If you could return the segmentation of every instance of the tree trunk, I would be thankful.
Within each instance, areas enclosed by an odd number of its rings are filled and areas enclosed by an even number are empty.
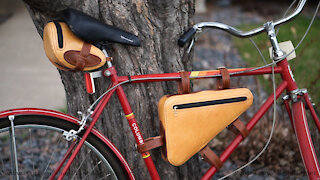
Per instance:
[[[138,35],[141,41],[141,47],[134,47],[117,44],[112,45],[108,52],[114,59],[113,63],[117,70],[119,75],[132,75],[174,72],[191,69],[191,59],[186,62],[182,62],[182,56],[185,50],[177,46],[177,39],[187,28],[193,26],[194,5],[194,1],[178,0],[156,0],[152,1],[132,0],[125,1],[87,0],[79,0],[75,1],[61,0],[54,1],[46,0],[24,0],[39,33],[42,37],[43,26],[49,21],[54,20],[59,20],[59,11],[64,9],[70,7],[80,10],[104,22]],[[115,96],[113,96],[95,127],[104,134],[117,146],[128,162],[134,173],[137,179],[147,179],[149,176],[142,159],[135,149],[135,142],[128,124],[125,118],[120,105]],[[176,92],[177,86],[175,82],[168,83],[154,83],[123,85],[144,137],[155,136],[159,134],[159,122],[157,110],[157,102],[163,95]],[[99,78],[96,82],[96,86],[97,92],[93,95],[86,94],[82,72],[77,73],[60,71],[61,78],[65,88],[69,113],[75,116],[77,111],[84,111],[100,95],[105,91],[110,83],[106,78]],[[175,167],[162,160],[159,149],[152,151],[154,161],[162,179],[198,179],[201,173],[199,158],[195,156],[183,166]]]

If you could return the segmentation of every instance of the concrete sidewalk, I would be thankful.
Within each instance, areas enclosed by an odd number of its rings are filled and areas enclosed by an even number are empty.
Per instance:
[[[14,7],[13,14],[9,19],[0,25],[0,97],[0,111],[10,108],[27,107],[37,107],[54,109],[56,110],[65,106],[65,95],[58,71],[56,69],[48,60],[44,53],[43,44],[27,11],[21,1],[10,1],[10,7]]]

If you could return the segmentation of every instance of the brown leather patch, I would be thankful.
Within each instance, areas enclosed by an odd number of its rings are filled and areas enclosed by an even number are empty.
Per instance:
[[[99,57],[94,55],[90,54],[86,57],[82,57],[80,54],[80,51],[71,50],[64,53],[64,59],[69,63],[72,65],[76,66],[79,60],[79,59],[84,60],[85,60],[85,67],[90,67],[98,65],[101,61]]]
[[[84,68],[86,64],[86,57],[81,56],[80,55],[76,61],[75,70],[78,71],[82,71]]]

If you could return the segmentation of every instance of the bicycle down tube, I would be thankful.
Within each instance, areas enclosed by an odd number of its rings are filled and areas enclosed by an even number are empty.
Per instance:
[[[98,119],[113,93],[116,92],[133,134],[138,145],[144,143],[144,139],[143,137],[128,100],[123,90],[122,86],[118,86],[104,96],[97,106],[92,116],[93,120],[89,128],[85,131],[90,131],[90,127],[93,127],[97,119]],[[319,165],[315,156],[312,142],[306,144],[303,142],[310,142],[310,135],[306,136],[301,132],[308,132],[307,126],[295,126],[296,133],[299,143],[305,148],[301,148],[301,152],[303,157],[305,166],[310,179],[320,176],[319,169]],[[283,81],[278,87],[276,91],[276,100],[285,90],[289,93],[298,89],[298,88],[294,80],[288,63],[286,58],[278,63],[276,67],[274,67],[274,72],[281,75]],[[160,74],[138,75],[130,77],[132,83],[156,82],[161,81],[172,81],[180,79],[179,73],[167,73],[165,74]],[[260,108],[247,124],[247,129],[250,131],[270,108],[274,102],[273,93]],[[268,67],[255,70],[252,68],[228,69],[232,76],[242,76],[255,75],[272,74],[272,68]],[[153,162],[150,152],[140,153],[148,169],[150,176],[154,179],[160,179],[160,178]],[[226,160],[240,143],[244,139],[241,135],[235,136],[235,138],[221,155],[220,158],[222,162],[225,162]],[[130,80],[128,76],[117,76],[117,73],[113,66],[105,70],[110,72],[109,76],[113,84],[111,87],[116,87],[119,83]],[[219,75],[220,71],[216,70],[210,70],[208,71],[195,71],[189,72],[190,78],[198,79],[207,78],[211,78],[210,76]],[[293,122],[300,120],[304,120],[300,116],[305,116],[304,108],[299,100],[298,102],[293,102],[292,109],[297,111],[300,110],[301,112],[289,114],[290,117],[294,117]],[[210,179],[217,170],[213,165],[204,175],[201,179]],[[306,100],[308,95],[304,94],[305,100],[312,113],[314,112],[314,108],[310,107],[311,102]],[[313,116],[319,130],[319,120],[314,113]],[[71,164],[73,159],[70,158],[67,165]],[[296,107],[299,102],[302,109]],[[76,151],[71,155],[75,157],[77,152]],[[66,166],[63,172],[67,170],[69,166]],[[237,72],[245,71],[246,72],[237,74]],[[80,149],[81,143],[76,147]]]

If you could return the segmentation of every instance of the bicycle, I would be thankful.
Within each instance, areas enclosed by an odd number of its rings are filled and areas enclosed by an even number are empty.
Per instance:
[[[180,73],[151,74],[128,76],[118,76],[115,68],[109,60],[107,61],[108,68],[100,71],[85,74],[86,84],[89,91],[93,90],[92,78],[103,76],[111,78],[112,86],[95,101],[82,116],[80,120],[76,118],[56,111],[32,108],[15,109],[0,112],[0,128],[2,145],[8,145],[4,149],[12,154],[10,160],[1,156],[2,170],[1,174],[11,175],[13,179],[28,178],[30,174],[45,178],[54,179],[61,170],[58,180],[65,176],[73,179],[79,172],[84,180],[90,175],[91,178],[99,179],[134,179],[134,176],[128,164],[116,147],[102,134],[93,127],[112,96],[116,92],[122,108],[138,146],[145,143],[139,127],[123,89],[122,85],[128,83],[138,83],[168,81],[176,81],[181,79]],[[274,63],[256,68],[228,69],[229,76],[241,76],[271,74],[279,74],[282,78],[282,82],[245,126],[249,133],[256,124],[286,89],[287,95],[282,99],[297,136],[302,157],[309,179],[319,179],[320,175],[319,165],[311,138],[306,118],[306,108],[307,106],[320,133],[320,121],[309,95],[305,89],[299,89],[294,80],[290,67],[286,58],[288,54],[286,54],[279,48],[274,28],[289,21],[301,12],[306,0],[300,0],[296,10],[290,15],[273,23],[269,22],[254,30],[243,32],[233,27],[221,23],[207,22],[197,24],[179,38],[179,45],[183,46],[191,40],[190,50],[195,40],[195,35],[205,28],[217,28],[240,37],[248,37],[267,32],[274,51]],[[188,72],[188,76],[192,79],[221,78],[222,74],[220,70],[210,70],[206,71],[196,71]],[[143,151],[141,155],[152,179],[160,179],[149,151]],[[243,134],[239,133],[218,159],[223,163],[244,139]],[[66,148],[57,155],[53,153],[47,154],[43,152],[54,151],[45,147],[53,142],[60,143],[63,139],[67,141],[54,148]],[[213,165],[207,171],[201,179],[209,179],[214,175],[218,168]],[[34,155],[38,155],[42,158],[48,158],[48,163],[38,162],[29,162],[29,157],[33,159]],[[87,157],[80,161],[74,161],[79,152]],[[92,151],[95,155],[93,159],[86,159]],[[29,139],[31,146],[26,146],[25,139]],[[31,149],[37,146],[41,148],[38,152]],[[76,172],[73,174],[67,174],[71,169]],[[107,51],[103,49],[106,57],[108,57]],[[40,137],[37,141],[33,142],[36,137]],[[70,168],[72,163],[77,164]],[[17,138],[17,133],[22,136]],[[42,175],[37,171],[42,170]],[[5,171],[11,167],[11,171]],[[97,167],[101,171],[95,171]],[[53,172],[47,172],[49,168]],[[20,150],[21,155],[16,153]],[[4,165],[5,161],[9,165]],[[50,137],[48,142],[47,137]]]

